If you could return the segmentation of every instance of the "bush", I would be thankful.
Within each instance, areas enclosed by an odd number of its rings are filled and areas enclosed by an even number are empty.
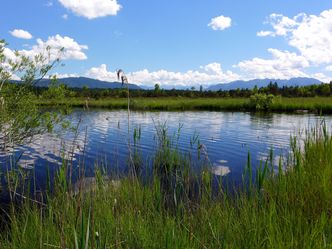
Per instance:
[[[32,88],[47,75],[54,66],[59,63],[59,59],[50,60],[51,48],[46,48],[44,54],[39,54],[33,57],[28,57],[16,51],[14,60],[5,55],[6,44],[4,40],[0,40],[0,152],[5,149],[12,148],[19,144],[23,144],[28,141],[34,136],[49,130],[59,118],[53,114],[51,115],[48,113],[40,110],[36,102],[37,96],[33,93]],[[12,79],[18,77],[20,79],[15,85]]]
[[[259,94],[259,93],[250,96],[250,100],[249,105],[250,103],[250,107],[258,111],[264,111],[269,110],[274,101],[274,95],[270,94],[269,95],[265,94]]]

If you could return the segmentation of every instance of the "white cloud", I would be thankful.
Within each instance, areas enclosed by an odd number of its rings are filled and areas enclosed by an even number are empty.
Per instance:
[[[107,68],[106,64],[102,64],[98,67],[93,67],[89,69],[86,73],[87,76],[90,77],[100,80],[111,81],[117,81],[117,77],[116,72],[111,72],[107,70]]]
[[[315,78],[321,81],[322,82],[327,83],[331,81],[332,79],[332,77],[330,77],[322,73],[315,73],[311,75],[311,77]]]
[[[3,49],[3,53],[4,57],[2,62],[0,63],[0,67],[5,71],[7,72],[10,79],[13,80],[18,80],[20,79],[16,74],[12,72],[12,66],[10,65],[10,61],[14,61],[17,58],[15,52],[12,50],[6,47],[2,47],[5,45],[4,43],[0,41],[0,44]]]
[[[292,18],[287,17],[280,14],[271,14],[268,22],[272,25],[273,31],[264,31],[258,32],[258,35],[281,36],[285,37],[290,45],[298,50],[302,56],[315,65],[328,64],[332,63],[332,9],[321,12],[319,15],[309,15],[301,13]]]
[[[70,60],[68,59],[77,60],[83,60],[88,58],[82,51],[89,48],[87,46],[78,44],[76,41],[69,37],[63,37],[59,35],[49,37],[47,41],[44,41],[40,39],[37,39],[37,45],[32,46],[30,50],[21,50],[15,51],[7,47],[4,47],[3,53],[5,57],[5,61],[3,61],[0,65],[2,67],[9,72],[11,71],[10,61],[19,62],[19,58],[17,54],[23,55],[32,58],[39,54],[46,56],[47,62],[54,60],[58,58],[62,60]],[[59,78],[68,77],[78,77],[78,74],[66,74],[62,75],[58,74],[54,74]],[[17,71],[18,75],[12,74],[11,78],[16,80],[20,78],[19,77],[20,72]],[[63,52],[59,53],[60,48],[64,48]],[[50,47],[49,53],[48,55],[47,48]]]
[[[275,36],[273,32],[271,31],[259,31],[258,33],[257,31],[257,36],[263,37],[268,36]]]
[[[62,74],[58,73],[54,73],[54,74],[49,75],[50,78],[54,76],[56,76],[57,79],[59,79],[71,77],[75,78],[80,77],[78,74],[74,73],[68,73]]]
[[[272,59],[252,58],[254,59],[242,61],[233,67],[241,68],[240,69],[245,72],[244,78],[248,79],[261,78],[259,79],[268,78],[288,79],[294,77],[308,77],[308,74],[302,71],[305,68],[309,67],[309,63],[305,57],[297,55],[296,53],[292,53],[288,51],[282,51],[275,49],[270,48],[268,51],[272,55]]]
[[[215,63],[211,63],[204,66],[199,67],[207,72],[213,74],[222,74],[222,71],[221,64],[214,62]]]
[[[122,7],[120,4],[118,4],[117,0],[63,0],[58,0],[64,7],[70,10],[76,14],[76,15],[85,17],[89,19],[91,19],[108,16],[115,16]]]
[[[21,53],[27,56],[33,57],[34,56],[41,53],[45,53],[46,49],[49,47],[51,48],[50,53],[50,59],[53,60],[59,57],[59,51],[62,47],[64,49],[60,57],[61,60],[70,60],[68,59],[77,60],[84,60],[88,58],[84,52],[84,50],[88,50],[88,46],[79,44],[72,38],[66,36],[62,36],[58,34],[57,35],[48,37],[48,40],[44,41],[41,39],[37,39],[37,44],[33,46],[31,50],[20,50]]]
[[[267,23],[268,23],[273,27],[274,31],[261,31],[256,34],[259,36],[285,36],[290,32],[296,27],[298,23],[297,24],[298,19],[302,17],[305,14],[300,14],[296,16],[292,19],[281,14],[278,14],[274,13],[269,16]]]
[[[221,16],[216,17],[212,18],[209,24],[207,25],[210,27],[214,30],[223,30],[228,28],[231,27],[232,23],[232,21],[230,17],[226,17],[221,15]]]
[[[11,75],[10,79],[13,80],[17,80],[15,81],[21,80],[21,78],[15,74],[11,74]]]
[[[17,38],[24,39],[32,39],[33,37],[29,32],[21,29],[15,29],[11,31],[10,30],[10,34],[15,37]]]
[[[146,69],[134,72],[128,73],[127,74],[129,81],[134,83],[152,86],[157,83],[166,86],[178,85],[179,86],[188,86],[202,84],[212,84],[216,83],[227,82],[239,79],[239,75],[236,74],[230,71],[223,71],[220,64],[216,63],[212,63],[205,66],[200,67],[201,70],[190,70],[186,72],[173,72],[165,70],[160,70],[152,72]],[[110,81],[117,81],[117,77],[115,72],[107,71],[107,65],[103,64],[98,67],[94,67],[90,69],[86,72],[86,76],[97,79],[101,80]]]
[[[0,66],[4,68],[7,72],[10,72],[11,67],[12,68],[10,64],[10,61],[15,61],[17,58],[15,51],[12,50],[6,47],[3,48],[4,61],[3,60],[1,64],[0,62]]]
[[[9,60],[15,60],[16,58],[15,52],[12,50],[6,47],[5,46],[3,53],[6,59],[7,58]]]
[[[37,55],[41,54],[45,56],[47,63],[56,59],[67,60],[71,59],[76,60],[82,60],[87,59],[87,57],[82,50],[89,48],[84,45],[80,45],[75,41],[71,38],[67,37],[63,37],[59,35],[49,37],[47,41],[44,41],[40,39],[37,39],[37,44],[33,46],[30,50],[21,50],[15,51],[5,46],[3,53],[5,57],[5,61],[3,61],[0,65],[2,67],[9,72],[11,71],[10,61],[19,62],[20,58],[16,55],[18,54],[26,56],[33,58]],[[12,75],[12,79],[18,79],[19,75]],[[62,48],[64,48],[63,52],[61,53],[58,51]],[[47,49],[49,47],[51,48],[48,52]],[[16,72],[19,74],[21,72]]]
[[[332,71],[332,65],[330,65],[326,67],[325,70],[330,71]]]

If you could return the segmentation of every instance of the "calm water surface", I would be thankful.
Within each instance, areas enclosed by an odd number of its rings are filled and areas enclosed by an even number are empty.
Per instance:
[[[286,155],[289,149],[289,142],[290,136],[298,133],[321,122],[322,117],[310,114],[299,115],[291,114],[267,114],[263,115],[239,112],[131,112],[131,130],[141,127],[141,138],[139,142],[139,147],[144,161],[151,164],[153,153],[156,148],[156,126],[166,123],[169,135],[174,136],[181,125],[180,135],[178,143],[182,152],[195,151],[190,146],[190,142],[197,134],[201,144],[205,145],[211,163],[215,166],[229,169],[230,172],[227,177],[235,179],[240,179],[247,161],[247,155],[250,150],[253,165],[259,166],[259,160],[265,160],[273,147],[276,164],[280,155]],[[75,110],[69,117],[73,126],[79,124],[79,130],[76,136],[72,131],[64,134],[48,134],[38,137],[33,143],[23,146],[16,151],[15,156],[22,168],[32,171],[41,182],[46,178],[46,167],[51,173],[61,165],[63,155],[69,155],[68,151],[73,151],[73,165],[84,164],[87,170],[87,174],[91,174],[96,163],[101,164],[110,169],[125,173],[128,156],[127,131],[127,111],[93,110],[87,111]],[[8,157],[0,153],[0,162],[3,167],[9,166]],[[328,128],[332,123],[332,116],[324,116]]]

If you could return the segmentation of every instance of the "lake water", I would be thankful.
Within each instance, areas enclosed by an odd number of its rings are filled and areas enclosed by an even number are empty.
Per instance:
[[[198,146],[191,148],[191,142],[196,134],[200,142],[205,145],[211,164],[215,166],[212,171],[217,174],[227,174],[227,177],[237,180],[241,179],[247,160],[248,151],[250,151],[253,167],[258,166],[261,160],[266,160],[272,147],[274,151],[276,165],[280,155],[286,155],[289,150],[289,140],[291,135],[320,123],[323,118],[312,114],[258,114],[238,112],[195,112],[188,111],[184,112],[131,112],[130,121],[131,132],[136,128],[141,128],[141,136],[138,146],[144,162],[151,164],[156,146],[156,127],[160,124],[166,124],[170,136],[176,135],[180,125],[180,136],[178,142],[179,148],[184,153],[190,151],[195,155]],[[15,160],[18,160],[20,167],[29,171],[33,171],[42,186],[45,179],[47,170],[53,175],[55,170],[60,167],[63,157],[68,157],[69,151],[73,152],[73,165],[85,165],[87,175],[92,174],[95,164],[103,165],[109,169],[122,173],[126,172],[126,163],[128,159],[127,111],[92,110],[88,111],[74,110],[68,118],[73,126],[79,125],[78,133],[68,132],[61,134],[45,134],[35,139],[33,143],[20,147],[15,153]],[[4,154],[0,154],[0,163],[4,169],[9,165],[8,158]],[[324,116],[328,128],[332,123],[332,116]]]

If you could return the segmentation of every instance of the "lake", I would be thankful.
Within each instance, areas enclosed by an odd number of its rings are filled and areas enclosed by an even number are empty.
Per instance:
[[[280,155],[286,156],[289,150],[290,135],[297,135],[306,128],[315,126],[321,122],[323,118],[312,114],[259,114],[239,112],[216,112],[204,111],[194,112],[190,111],[182,112],[136,112],[132,111],[130,117],[131,140],[133,144],[133,129],[141,130],[141,137],[137,145],[142,158],[146,165],[151,165],[156,147],[156,127],[164,123],[168,130],[168,134],[176,140],[179,148],[184,153],[191,152],[194,158],[197,152],[197,145],[191,145],[191,141],[198,141],[205,146],[212,168],[213,173],[225,175],[236,182],[240,180],[247,162],[248,151],[250,151],[253,167],[259,166],[259,162],[266,160],[272,147],[274,154],[274,164],[278,164]],[[61,164],[64,157],[72,161],[73,165],[85,165],[87,175],[92,175],[95,165],[101,165],[114,172],[123,173],[127,172],[126,166],[128,158],[128,139],[127,112],[123,110],[92,110],[86,111],[77,108],[68,117],[73,127],[78,126],[77,132],[62,132],[55,134],[45,134],[36,138],[32,143],[22,146],[15,151],[14,158],[24,170],[31,171],[35,174],[39,187],[43,187],[48,171],[52,176]],[[3,168],[9,167],[8,155],[0,154],[0,162]],[[332,116],[324,116],[328,128],[332,123]],[[177,134],[180,129],[179,136],[177,141]],[[71,160],[69,153],[73,155]]]

